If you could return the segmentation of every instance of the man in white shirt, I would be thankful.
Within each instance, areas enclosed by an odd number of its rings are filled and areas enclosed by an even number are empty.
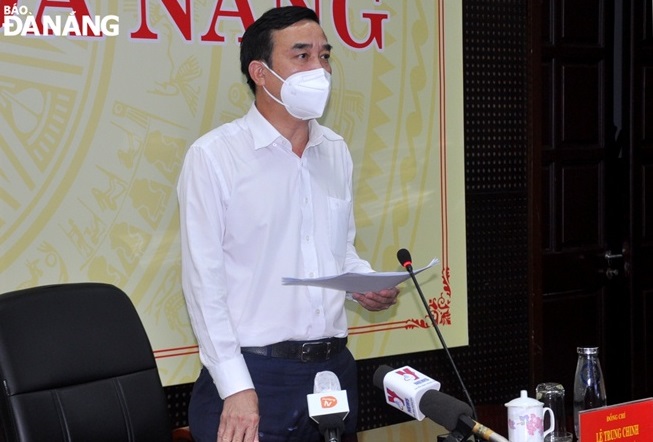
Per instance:
[[[189,408],[190,429],[197,442],[319,441],[323,439],[307,413],[306,394],[312,393],[315,374],[320,371],[334,371],[348,393],[351,411],[346,420],[347,432],[355,434],[357,394],[355,361],[346,346],[347,326],[344,292],[316,287],[281,285],[283,276],[310,278],[349,272],[372,272],[369,263],[359,258],[353,245],[355,233],[352,200],[352,162],[346,143],[339,135],[317,123],[328,100],[331,68],[329,62],[331,48],[313,10],[291,6],[269,10],[245,31],[241,45],[241,68],[256,99],[246,116],[212,130],[193,143],[186,155],[178,185],[181,219],[183,291],[204,367],[194,387]],[[392,288],[375,293],[352,294],[354,300],[371,311],[386,309],[395,303],[399,290]]]

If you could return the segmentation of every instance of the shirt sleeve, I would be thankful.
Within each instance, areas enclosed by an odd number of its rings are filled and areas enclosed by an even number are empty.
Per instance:
[[[225,180],[214,161],[204,150],[197,146],[192,146],[186,155],[178,183],[178,194],[180,215],[182,286],[192,327],[198,342],[200,360],[210,373],[222,399],[243,390],[253,388],[251,377],[246,366],[228,309],[225,279],[224,257],[222,246],[224,231],[224,202],[228,191]]]

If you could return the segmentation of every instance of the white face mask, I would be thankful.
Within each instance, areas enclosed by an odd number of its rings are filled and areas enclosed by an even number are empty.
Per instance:
[[[313,70],[298,72],[289,76],[288,78],[284,80],[264,63],[262,64],[280,80],[283,82],[280,93],[281,100],[275,97],[264,87],[263,88],[270,97],[284,106],[291,115],[298,119],[307,120],[321,117],[328,101],[330,93],[330,82],[331,76],[324,68],[318,68]]]

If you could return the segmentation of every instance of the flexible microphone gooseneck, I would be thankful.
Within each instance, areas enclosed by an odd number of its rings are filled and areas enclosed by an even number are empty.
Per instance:
[[[451,365],[470,407],[472,411],[472,417],[475,421],[477,417],[475,406],[452,357],[435,319],[413,271],[411,254],[407,249],[403,248],[397,252],[397,258],[401,265],[408,271],[421,299],[425,309],[430,319],[434,329]]]

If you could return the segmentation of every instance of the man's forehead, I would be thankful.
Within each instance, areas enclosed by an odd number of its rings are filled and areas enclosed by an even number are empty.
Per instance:
[[[278,49],[303,49],[312,48],[316,46],[320,48],[330,49],[331,47],[328,42],[325,34],[320,25],[313,21],[304,20],[283,29],[273,31],[272,36],[275,47],[278,42],[285,47]]]

